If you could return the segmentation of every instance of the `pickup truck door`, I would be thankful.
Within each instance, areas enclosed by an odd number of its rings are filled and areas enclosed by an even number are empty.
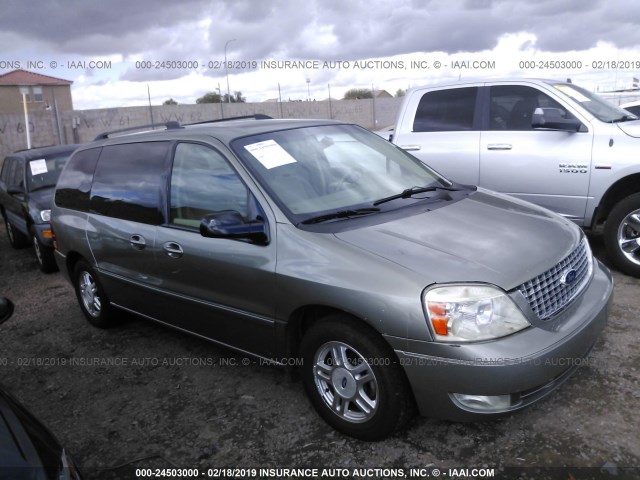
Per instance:
[[[544,92],[535,86],[518,84],[496,84],[485,88],[482,96],[485,102],[483,127],[480,138],[480,164],[479,185],[483,187],[512,195],[548,208],[581,225],[584,221],[589,185],[591,166],[593,133],[583,121],[583,131],[572,132],[531,128],[531,117],[537,107],[561,109],[564,118],[576,117],[570,107],[559,98],[553,98],[551,92]]]
[[[458,87],[438,90],[419,89],[412,92],[411,97],[406,100],[403,109],[406,113],[397,126],[395,132],[393,142],[445,176],[460,183],[477,185],[479,178],[479,169],[480,115],[477,107],[479,87]]]

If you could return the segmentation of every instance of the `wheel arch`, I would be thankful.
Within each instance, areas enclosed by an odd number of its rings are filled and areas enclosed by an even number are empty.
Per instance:
[[[635,173],[618,180],[612,185],[609,188],[604,195],[598,206],[597,211],[592,222],[592,227],[594,228],[606,221],[611,211],[618,202],[631,195],[636,193],[640,193],[640,173]]]

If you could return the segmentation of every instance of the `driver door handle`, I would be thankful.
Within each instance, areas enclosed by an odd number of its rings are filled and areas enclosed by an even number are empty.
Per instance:
[[[130,243],[133,248],[137,250],[143,250],[146,246],[146,242],[143,236],[138,234],[135,234],[130,237]]]
[[[512,149],[512,145],[510,144],[488,144],[487,147],[488,150],[510,150]]]
[[[163,244],[163,249],[166,255],[172,258],[181,258],[184,252],[180,244],[170,241]]]

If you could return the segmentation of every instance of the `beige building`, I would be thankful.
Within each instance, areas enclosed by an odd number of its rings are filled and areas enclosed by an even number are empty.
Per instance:
[[[17,114],[23,112],[23,99],[22,92],[26,93],[27,104],[29,112],[52,110],[57,107],[58,112],[73,111],[71,88],[72,81],[57,78],[23,70],[15,70],[4,74],[0,75],[0,114]]]

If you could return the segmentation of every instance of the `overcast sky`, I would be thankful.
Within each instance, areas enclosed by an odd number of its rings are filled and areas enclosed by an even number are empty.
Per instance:
[[[460,78],[514,75],[567,79],[596,91],[631,87],[633,77],[640,78],[640,0],[373,0],[112,0],[108,1],[82,0],[0,0],[0,75],[17,67],[73,81],[74,108],[83,109],[147,104],[147,84],[155,105],[171,97],[181,103],[194,103],[196,98],[219,87],[224,95],[227,87],[223,58],[234,62],[229,71],[230,92],[241,91],[248,101],[261,101],[278,97],[278,84],[283,100],[326,99],[330,88],[332,97],[340,99],[349,87],[384,89],[394,94],[398,88]],[[269,69],[262,61],[306,61],[305,65],[277,65]],[[611,62],[622,63],[622,69],[614,69]],[[162,65],[162,61],[184,62]]]

